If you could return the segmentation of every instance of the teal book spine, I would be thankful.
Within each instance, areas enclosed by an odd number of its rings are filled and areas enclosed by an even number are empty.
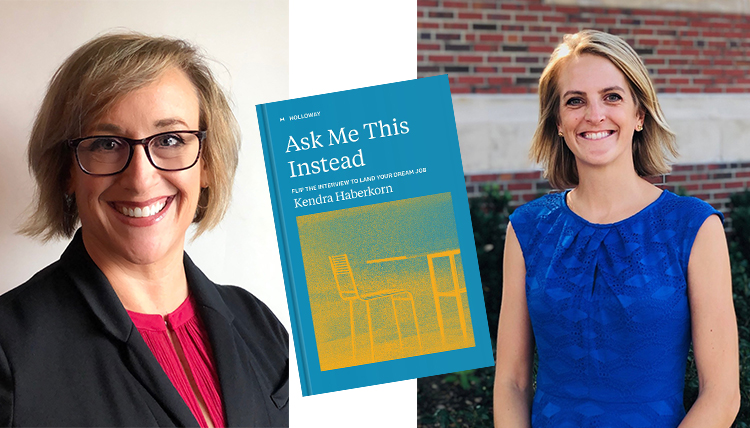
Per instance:
[[[439,76],[258,105],[257,113],[303,396],[493,365],[493,360],[450,91],[447,76]]]

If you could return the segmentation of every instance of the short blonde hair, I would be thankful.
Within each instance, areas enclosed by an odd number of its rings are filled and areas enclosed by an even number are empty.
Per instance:
[[[562,70],[570,58],[586,54],[596,55],[607,59],[621,71],[627,80],[637,108],[644,114],[643,130],[634,134],[633,141],[633,158],[635,170],[640,177],[667,174],[671,169],[669,163],[677,154],[675,136],[667,124],[657,99],[656,92],[640,57],[624,40],[614,35],[594,30],[584,30],[575,34],[564,36],[563,42],[554,50],[549,61],[540,78],[538,90],[540,102],[539,122],[532,140],[530,155],[533,160],[543,166],[545,176],[553,187],[561,189],[577,186],[579,178],[574,155],[567,147],[563,138],[558,135],[559,113],[561,95],[558,82]]]
[[[74,197],[67,194],[71,169],[74,161],[72,153],[64,142],[69,139],[83,137],[82,133],[125,95],[157,80],[164,71],[175,67],[185,72],[195,87],[199,98],[200,116],[200,130],[207,130],[201,154],[208,176],[209,188],[202,189],[193,222],[198,223],[195,236],[216,226],[227,210],[240,149],[239,128],[226,97],[209,68],[204,57],[195,46],[183,40],[161,37],[153,37],[137,33],[109,33],[95,38],[77,49],[60,67],[52,78],[33,126],[28,147],[28,163],[37,185],[31,215],[19,231],[30,236],[41,236],[45,241],[55,237],[71,237],[78,224],[78,212]]]

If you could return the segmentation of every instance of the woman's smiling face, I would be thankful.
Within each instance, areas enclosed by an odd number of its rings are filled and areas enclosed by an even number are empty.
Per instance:
[[[570,59],[561,70],[558,82],[560,93],[560,100],[558,129],[563,135],[566,144],[575,156],[579,171],[583,168],[592,167],[601,167],[614,164],[633,169],[632,154],[633,133],[643,124],[644,115],[637,106],[629,85],[624,75],[614,64],[604,57],[588,54],[584,54]]]
[[[193,168],[181,171],[159,171],[148,161],[143,145],[135,146],[131,162],[123,172],[110,176],[93,176],[85,174],[74,161],[71,173],[70,190],[75,193],[85,244],[89,253],[96,252],[95,260],[119,263],[127,262],[140,265],[156,263],[168,256],[181,257],[186,232],[194,217],[201,188],[207,185],[207,176],[201,159]],[[195,87],[183,71],[173,68],[167,70],[155,81],[144,87],[127,94],[87,129],[85,136],[112,135],[141,139],[161,132],[183,130],[198,130],[200,121],[199,101]]]

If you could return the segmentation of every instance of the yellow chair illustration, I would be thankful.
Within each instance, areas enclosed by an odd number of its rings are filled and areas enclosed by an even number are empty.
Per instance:
[[[395,301],[408,301],[411,303],[420,351],[422,348],[421,338],[413,298],[411,293],[407,291],[399,289],[386,289],[364,294],[360,294],[356,285],[346,253],[329,257],[339,294],[342,299],[349,302],[350,312],[350,319],[353,357],[355,354],[355,333],[353,307],[353,300],[359,300],[365,302],[366,306],[372,360],[375,361],[374,352],[374,344],[372,326],[372,321],[370,313],[370,301],[381,298],[390,297],[392,303],[398,331],[400,347],[403,347],[401,330],[396,309]],[[348,276],[351,281],[340,280],[340,276]]]
[[[429,270],[437,314],[437,318],[443,343],[445,344],[446,340],[443,323],[443,319],[440,302],[440,297],[454,297],[457,303],[459,319],[465,341],[467,338],[467,330],[461,298],[461,293],[466,292],[466,288],[460,286],[456,266],[455,255],[460,253],[459,249],[451,250],[429,254],[427,256]],[[450,262],[452,279],[453,285],[453,289],[446,291],[438,291],[433,259],[442,257],[448,257]]]

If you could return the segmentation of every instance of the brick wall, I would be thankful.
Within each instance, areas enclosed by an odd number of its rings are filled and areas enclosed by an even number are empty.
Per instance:
[[[733,193],[745,190],[750,187],[750,162],[741,163],[684,164],[674,165],[672,173],[664,176],[652,177],[649,181],[664,189],[697,197],[709,203],[715,208],[726,214],[731,210],[729,196]],[[551,187],[547,181],[541,177],[541,171],[523,171],[506,173],[469,175],[465,176],[467,192],[470,197],[479,196],[486,185],[498,185],[501,191],[507,191],[511,196],[511,206],[515,207],[552,191]]]
[[[442,0],[418,0],[418,77],[448,73],[453,93],[535,93],[539,77],[552,51],[560,42],[563,35],[587,28],[597,29],[621,36],[642,56],[659,93],[750,93],[750,15],[678,11],[560,6],[547,5],[541,0],[454,1]]]

